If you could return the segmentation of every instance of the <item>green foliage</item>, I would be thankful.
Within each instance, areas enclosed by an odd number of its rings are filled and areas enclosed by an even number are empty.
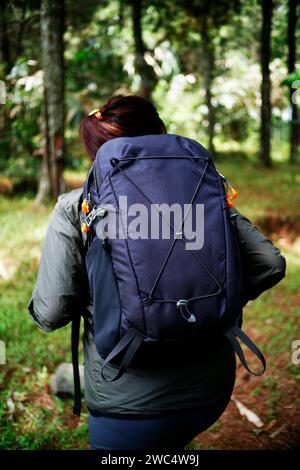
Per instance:
[[[296,81],[300,81],[300,71],[298,70],[296,70],[296,71],[288,75],[282,82],[282,84],[287,86],[292,87],[293,85]]]
[[[158,80],[153,99],[166,123],[170,132],[188,135],[206,144],[207,134],[207,112],[203,87],[203,46],[200,31],[200,26],[204,16],[217,33],[211,39],[215,52],[214,79],[212,87],[213,104],[216,112],[216,142],[229,142],[243,152],[243,145],[251,147],[254,139],[258,139],[260,112],[258,100],[260,89],[260,73],[258,52],[260,36],[260,5],[255,0],[209,3],[200,1],[188,2],[161,0],[150,2],[145,0],[142,19],[143,38],[147,49],[147,60],[155,70]],[[79,123],[87,111],[102,103],[114,93],[135,93],[139,91],[140,79],[134,67],[134,50],[130,2],[108,1],[98,2],[94,0],[87,3],[66,1],[66,17],[65,50],[67,167],[74,169],[80,167],[79,158],[85,152],[79,146]],[[1,68],[2,78],[6,81],[8,98],[5,111],[9,117],[9,125],[0,136],[0,172],[15,181],[16,189],[36,188],[39,175],[40,157],[42,153],[43,99],[41,62],[39,45],[39,1],[28,2],[25,11],[25,25],[19,49],[12,39],[11,22],[8,26],[12,55],[7,73]],[[277,139],[287,141],[289,135],[285,116],[289,103],[287,95],[281,84],[290,85],[299,79],[299,71],[287,77],[285,67],[287,2],[276,2],[273,21],[273,61],[271,65],[273,88],[273,109],[274,121],[273,154],[276,160]],[[20,25],[22,14],[22,2],[12,2],[7,13]],[[287,158],[287,147],[280,159]]]

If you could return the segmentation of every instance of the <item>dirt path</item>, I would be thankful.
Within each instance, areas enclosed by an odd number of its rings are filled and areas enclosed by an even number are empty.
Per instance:
[[[233,399],[219,421],[209,430],[196,437],[194,441],[195,445],[202,449],[241,450],[267,450],[300,449],[300,374],[296,380],[281,378],[277,383],[271,379],[267,382],[267,386],[261,386],[261,378],[250,376],[239,364],[236,384],[233,397],[257,415],[264,424],[261,428],[257,427],[240,414]],[[269,371],[269,379],[274,374]]]

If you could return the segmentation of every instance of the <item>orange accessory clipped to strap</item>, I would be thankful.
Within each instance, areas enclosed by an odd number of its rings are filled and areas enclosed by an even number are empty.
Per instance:
[[[236,190],[232,187],[227,178],[224,177],[219,171],[218,173],[221,179],[224,184],[225,188],[227,203],[228,207],[232,209],[233,205],[232,201],[236,198],[238,194]]]
[[[81,227],[82,233],[86,233],[85,234],[89,231],[89,229],[88,225],[84,222]]]
[[[89,204],[86,198],[85,198],[82,203],[81,207],[82,211],[84,214],[88,214],[90,211]],[[83,222],[81,228],[82,233],[87,233],[89,230],[88,224],[85,222]]]
[[[90,227],[93,223],[94,220],[98,217],[102,218],[106,216],[107,214],[107,210],[99,205],[93,205],[93,202],[91,201],[90,194],[84,200],[81,207],[82,211],[85,215],[84,220],[81,227],[81,231],[85,234],[89,232]],[[91,210],[91,206],[93,206],[92,208]]]
[[[83,201],[81,206],[82,212],[86,214],[90,212],[89,204],[86,198],[85,197],[84,201]]]
[[[236,199],[238,193],[237,192],[229,183],[229,185],[231,193],[227,192],[227,203],[229,208],[232,208],[233,206],[232,202],[235,198]]]

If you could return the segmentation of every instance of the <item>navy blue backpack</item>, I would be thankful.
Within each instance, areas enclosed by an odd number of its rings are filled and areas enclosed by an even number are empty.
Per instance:
[[[265,359],[253,342],[241,330],[244,300],[243,293],[243,275],[236,229],[228,209],[225,178],[217,171],[210,155],[204,147],[192,139],[170,134],[115,138],[105,143],[99,150],[83,188],[85,219],[83,230],[87,233],[86,263],[93,306],[95,344],[99,354],[104,360],[101,373],[104,380],[113,381],[118,379],[129,366],[143,368],[185,363],[192,358],[197,361],[195,354],[207,354],[207,345],[217,346],[222,337],[229,340],[246,369],[259,376],[265,371]],[[187,207],[195,216],[197,204],[204,208],[203,247],[186,250],[185,216],[178,228],[169,220],[163,222],[169,224],[170,238],[162,238],[118,236],[126,232],[126,228],[119,226],[114,237],[101,236],[106,219],[111,211],[118,215],[120,198],[126,196],[128,207],[134,204],[143,204],[151,212],[151,208],[163,204]],[[237,337],[260,359],[264,370],[255,373],[250,370]],[[108,363],[115,366],[115,375],[108,377],[104,374]]]

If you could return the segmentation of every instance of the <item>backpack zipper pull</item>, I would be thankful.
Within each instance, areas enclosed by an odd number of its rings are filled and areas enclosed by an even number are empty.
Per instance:
[[[182,300],[178,300],[176,304],[176,307],[180,309],[180,312],[183,318],[189,323],[194,323],[197,321],[195,315],[190,312],[187,307],[189,301],[184,299],[180,299]],[[186,315],[187,313],[188,315],[188,316]]]

